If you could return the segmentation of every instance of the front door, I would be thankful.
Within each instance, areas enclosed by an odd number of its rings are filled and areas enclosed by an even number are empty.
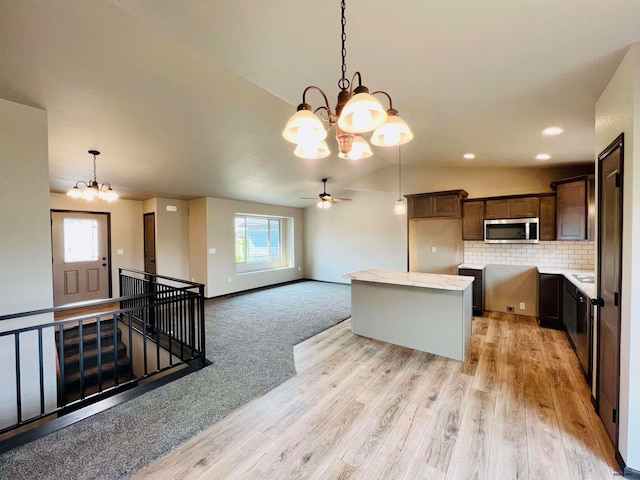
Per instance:
[[[51,211],[54,298],[54,305],[58,306],[82,301],[111,298],[109,237],[109,213]]]
[[[598,191],[598,282],[598,347],[597,396],[598,412],[615,447],[618,447],[618,423],[620,356],[620,326],[621,314],[620,310],[622,235],[622,178],[623,156],[623,136],[621,135],[599,156],[598,167],[599,180]]]

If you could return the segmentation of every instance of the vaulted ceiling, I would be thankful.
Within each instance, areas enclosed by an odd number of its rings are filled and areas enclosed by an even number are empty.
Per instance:
[[[90,149],[99,149],[98,180],[111,182],[124,198],[143,199],[158,196],[185,199],[208,196],[295,206],[311,204],[298,198],[313,196],[321,190],[320,178],[329,177],[334,191],[397,161],[397,149],[374,148],[374,157],[356,163],[338,158],[336,140],[329,138],[332,156],[321,160],[303,160],[293,156],[293,146],[282,139],[281,132],[308,85],[319,85],[335,103],[341,74],[340,11],[339,1],[285,0],[0,0],[0,98],[44,109],[48,112],[51,191],[65,192],[77,179],[88,180],[92,175]],[[365,86],[390,93],[394,106],[413,129],[415,140],[403,147],[403,163],[415,166],[532,166],[583,163],[594,159],[594,105],[630,44],[640,42],[640,2],[634,0],[347,0],[347,77],[360,70]],[[545,138],[540,131],[551,124],[563,127],[565,134]],[[553,157],[543,162],[533,157],[543,151]],[[322,100],[312,93],[308,99],[315,108]],[[468,151],[477,155],[472,162],[461,157]]]

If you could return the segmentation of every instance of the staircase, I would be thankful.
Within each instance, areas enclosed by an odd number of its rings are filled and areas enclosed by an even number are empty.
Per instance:
[[[101,369],[102,391],[115,385],[116,370],[115,365],[115,352],[117,352],[117,371],[118,385],[133,378],[131,362],[127,354],[127,347],[121,340],[122,333],[118,327],[114,343],[114,326],[112,321],[100,323]],[[64,398],[60,398],[61,405],[81,399],[80,342],[79,327],[66,328],[63,333],[64,349],[63,358],[59,358],[60,364],[64,366]],[[83,325],[83,336],[84,398],[99,391],[98,344],[97,323]],[[60,355],[59,337],[57,335],[56,340],[58,355]]]

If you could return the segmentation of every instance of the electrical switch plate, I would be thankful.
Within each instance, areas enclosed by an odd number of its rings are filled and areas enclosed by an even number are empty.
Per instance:
[[[526,306],[525,308],[525,302],[520,302],[520,310],[525,310]]]
[[[431,248],[431,252],[434,253],[436,253],[437,250],[435,246],[432,246]]]
[[[116,252],[117,255],[122,255],[124,254],[124,250],[122,249],[117,249]]]
[[[209,254],[215,254],[216,252],[216,248],[209,248],[208,251]]]

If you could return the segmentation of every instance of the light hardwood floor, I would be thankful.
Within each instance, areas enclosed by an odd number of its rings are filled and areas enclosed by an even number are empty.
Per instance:
[[[353,335],[348,320],[294,347],[298,375],[238,410],[138,474],[135,479],[355,479],[435,479],[440,480],[495,479],[552,479],[599,480],[615,478],[614,450],[592,406],[590,392],[563,332],[539,328],[533,318],[494,313],[486,317],[475,317],[471,349],[465,363]]]

